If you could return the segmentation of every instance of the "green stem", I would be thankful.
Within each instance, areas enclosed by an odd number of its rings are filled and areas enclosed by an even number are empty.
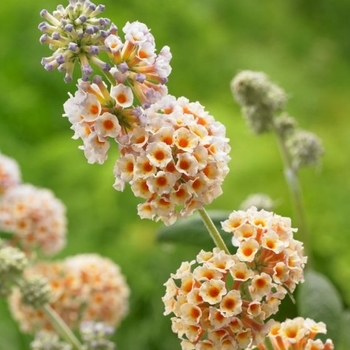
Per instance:
[[[271,341],[269,337],[266,337],[264,342],[264,346],[265,345],[267,350],[274,350],[274,348]]]
[[[52,325],[60,336],[66,341],[72,345],[74,349],[78,350],[82,350],[82,346],[79,341],[71,330],[67,325],[51,306],[48,304],[44,304],[46,305],[42,306],[42,310],[49,319]]]
[[[215,244],[219,249],[223,250],[226,254],[230,254],[230,253],[226,245],[217,229],[214,224],[212,220],[205,209],[203,208],[204,209],[199,209],[198,211],[207,229]]]
[[[297,170],[293,166],[292,161],[285,142],[285,138],[279,132],[273,123],[273,129],[276,135],[279,148],[284,166],[284,174],[287,185],[289,189],[298,227],[298,231],[303,238],[306,253],[309,257],[309,267],[311,262],[310,260],[309,239],[303,202],[301,186],[297,174]]]

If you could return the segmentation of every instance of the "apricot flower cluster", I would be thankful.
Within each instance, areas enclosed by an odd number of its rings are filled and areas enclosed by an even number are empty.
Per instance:
[[[0,230],[6,232],[13,234],[12,243],[18,243],[25,251],[30,252],[37,248],[47,255],[51,255],[60,251],[65,246],[67,225],[65,212],[66,210],[64,204],[58,199],[54,195],[50,190],[36,187],[29,184],[21,184],[5,192],[0,201]]]
[[[241,349],[255,346],[263,341],[269,330],[270,321],[265,323],[266,319],[277,312],[280,303],[289,290],[294,290],[296,284],[303,280],[303,269],[306,259],[302,254],[302,244],[292,238],[292,231],[289,220],[265,211],[252,208],[246,212],[233,212],[228,220],[223,223],[224,228],[236,228],[235,237],[238,248],[236,255],[230,255],[216,248],[211,252],[201,251],[193,261],[183,263],[176,273],[165,283],[166,293],[163,299],[165,306],[165,314],[174,314],[171,320],[173,330],[182,341],[182,350],[201,349]]]
[[[59,315],[70,328],[76,329],[80,326],[81,322],[88,321],[101,322],[112,327],[116,327],[128,311],[129,288],[118,266],[110,260],[95,254],[83,254],[68,258],[60,262],[41,262],[25,270],[25,278],[31,278],[38,276],[45,278],[48,282],[51,295],[50,305]],[[21,329],[25,332],[33,333],[43,329],[52,330],[51,324],[41,311],[35,309],[31,306],[23,303],[19,290],[15,290],[9,300],[13,316],[19,323]]]
[[[16,186],[21,183],[21,174],[19,166],[17,162],[13,159],[1,153],[0,154],[0,196],[1,196],[8,190]]]
[[[297,317],[294,319],[288,319],[281,323],[277,322],[272,326],[268,336],[270,340],[272,347],[267,347],[263,344],[258,344],[257,349],[262,350],[272,349],[275,350],[333,350],[334,346],[332,340],[328,339],[324,343],[322,340],[314,338],[320,333],[326,334],[326,325],[322,322],[315,322],[314,320],[307,318]]]
[[[161,220],[167,225],[174,223],[178,217],[184,217],[190,215],[195,209],[201,209],[222,193],[221,185],[229,170],[227,164],[230,158],[228,154],[230,150],[228,140],[225,136],[225,127],[214,119],[199,103],[192,103],[184,97],[177,99],[172,96],[168,95],[145,111],[146,115],[146,122],[142,127],[136,128],[126,139],[124,144],[120,144],[121,156],[116,162],[115,171],[116,180],[114,186],[118,190],[123,190],[126,183],[130,183],[134,195],[145,199],[145,202],[138,205],[138,212],[141,218]]]

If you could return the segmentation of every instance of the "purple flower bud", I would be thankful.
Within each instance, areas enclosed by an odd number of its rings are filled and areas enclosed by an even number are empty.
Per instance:
[[[138,73],[135,78],[136,81],[140,83],[143,83],[146,78],[146,76],[144,74]]]
[[[101,66],[101,67],[103,71],[108,72],[109,72],[109,71],[111,68],[110,64],[106,63],[105,62],[103,66]]]
[[[65,57],[63,55],[59,55],[56,59],[56,62],[59,64],[63,64],[65,61]]]
[[[38,28],[39,30],[44,32],[46,29],[47,31],[47,29],[49,25],[47,22],[41,22],[38,26]]]
[[[40,38],[39,41],[40,39],[40,43],[44,43],[48,41],[49,38],[47,34],[43,34]]]
[[[74,28],[72,24],[67,24],[64,28],[67,32],[71,33],[72,32]]]
[[[40,12],[40,16],[43,17],[45,17],[48,13],[49,12],[45,9],[44,9]]]
[[[126,65],[128,64],[124,62],[118,65],[117,66],[118,70],[122,73],[126,73],[129,69],[128,65]]]
[[[90,54],[94,55],[98,55],[99,54],[99,50],[98,46],[92,45],[91,45],[89,49],[90,49],[89,52],[90,50]]]
[[[96,7],[96,11],[99,11],[100,13],[105,11],[105,5],[100,4]]]
[[[52,32],[52,39],[56,40],[60,40],[61,38],[60,34],[58,32],[54,32],[53,34]]]
[[[91,26],[87,26],[86,31],[85,29],[86,34],[91,35],[95,33],[96,32],[95,27]]]
[[[68,74],[66,74],[64,78],[64,80],[66,83],[70,83],[72,80],[72,76]]]
[[[102,83],[103,81],[102,77],[98,75],[97,75],[93,77],[93,83],[94,83],[98,85]]]
[[[78,44],[71,42],[70,44],[69,42],[67,49],[75,53],[77,53],[79,48],[78,49]]]
[[[82,72],[84,76],[89,76],[91,75],[93,71],[90,65],[86,65],[82,67]]]
[[[67,71],[67,70],[64,64],[60,64],[57,69],[60,73],[66,73]]]
[[[86,16],[82,14],[82,15],[79,16],[78,20],[82,23],[86,22],[87,21],[87,17]]]

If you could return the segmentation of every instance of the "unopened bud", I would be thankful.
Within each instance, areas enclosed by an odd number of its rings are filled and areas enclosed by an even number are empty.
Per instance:
[[[321,156],[324,154],[324,149],[321,140],[313,133],[306,131],[302,130],[296,132],[288,139],[286,144],[289,150],[293,162],[293,166],[297,169],[301,167],[313,166],[319,164]]]
[[[72,346],[70,344],[60,341],[58,335],[52,332],[46,331],[40,331],[40,332],[36,334],[35,339],[31,342],[30,347],[31,350],[72,350]]]
[[[264,73],[249,71],[242,71],[234,77],[234,78],[231,82],[231,88],[235,99],[240,105],[249,125],[255,133],[259,134],[270,129],[272,121],[276,112],[280,111],[284,108],[287,98],[285,92],[277,85],[269,81],[268,77]]]
[[[20,287],[22,298],[23,303],[30,305],[36,309],[41,307],[48,303],[50,299],[50,288],[46,280],[42,278],[38,277],[33,277],[32,279],[26,280],[22,283]]]
[[[275,126],[277,130],[278,133],[284,138],[292,134],[295,130],[297,126],[297,124],[296,120],[292,117],[285,113],[282,114],[282,115],[275,119]]]
[[[24,269],[28,265],[28,260],[26,256],[22,251],[17,248],[8,246],[9,247],[2,247],[0,241],[0,280],[5,280],[9,279],[12,280],[17,277],[21,275]]]

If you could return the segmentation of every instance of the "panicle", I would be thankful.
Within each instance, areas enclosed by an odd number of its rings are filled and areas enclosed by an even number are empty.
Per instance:
[[[51,255],[58,252],[64,247],[67,227],[65,212],[65,207],[61,201],[55,197],[51,190],[39,188],[28,184],[21,184],[6,192],[0,200],[0,230],[13,234],[12,244],[17,244],[29,254],[34,250],[38,248],[46,255]]]
[[[0,297],[7,297],[11,292],[13,286],[21,276],[24,270],[28,264],[28,260],[26,256],[22,251],[15,247],[7,246],[4,241],[0,240]]]
[[[234,233],[234,244],[238,247],[236,255],[230,255],[215,247],[212,252],[201,251],[193,261],[183,263],[165,284],[166,292],[162,299],[165,306],[165,315],[172,314],[172,329],[182,341],[182,349],[242,349],[253,348],[264,341],[274,320],[266,320],[278,311],[278,307],[288,292],[292,292],[297,284],[303,281],[303,270],[306,260],[302,253],[302,243],[293,239],[293,230],[290,225],[290,219],[281,217],[272,213],[253,207],[246,211],[234,211],[222,225],[225,231]]]
[[[96,322],[88,321],[84,322],[80,325],[80,333],[86,350],[115,350],[116,348],[115,344],[108,339],[114,334],[114,328],[105,324],[101,322]]]
[[[77,329],[82,321],[90,321],[103,322],[106,326],[116,327],[128,311],[129,288],[118,266],[110,260],[95,254],[82,254],[56,262],[41,262],[26,269],[24,276],[27,280],[36,277],[46,279],[49,287],[50,297],[49,304],[71,329]],[[41,311],[23,302],[23,297],[19,289],[15,289],[9,299],[10,308],[14,319],[18,321],[22,332],[32,333],[39,329],[52,330],[51,322],[43,315]]]
[[[286,145],[292,158],[293,166],[296,170],[302,167],[314,166],[319,164],[321,157],[324,153],[324,150],[321,139],[316,135],[314,133],[303,130],[296,130],[287,140]]]
[[[241,105],[243,114],[245,117],[248,125],[255,134],[260,134],[271,129],[273,119],[276,112],[280,111],[284,108],[287,98],[285,92],[277,85],[269,81],[268,77],[264,73],[249,71],[242,71],[234,77],[231,83],[231,88],[233,95],[237,102]]]
[[[42,330],[35,335],[35,339],[30,343],[30,349],[33,350],[49,350],[47,349],[54,350],[72,350],[72,346],[69,344],[64,342],[59,339],[58,335],[52,332]]]
[[[103,67],[104,63],[98,58],[99,51],[104,49],[103,40],[109,34],[111,22],[106,18],[98,18],[97,16],[104,11],[104,5],[97,6],[88,0],[69,1],[71,3],[65,8],[61,5],[51,14],[46,10],[42,10],[40,14],[46,21],[39,24],[39,30],[43,32],[39,42],[48,44],[50,49],[54,52],[52,56],[43,58],[42,64],[46,70],[50,71],[57,68],[61,72],[65,72],[65,81],[70,82],[73,78],[74,67],[77,61],[81,66],[83,79],[88,79],[92,72],[90,61],[102,65]]]
[[[116,178],[114,186],[116,190],[123,190],[126,182],[130,184],[134,195],[146,200],[138,206],[139,217],[148,219],[161,220],[167,225],[171,225],[180,217],[186,217],[196,210],[211,202],[222,193],[221,185],[229,170],[228,165],[230,148],[225,133],[225,127],[214,119],[198,102],[194,103],[183,97],[178,99],[169,95],[145,110],[145,123],[137,128],[119,143],[121,157],[116,161],[114,173]]]
[[[1,153],[0,154],[0,197],[8,190],[20,184],[21,182],[21,175],[20,168],[17,162],[13,159]]]

